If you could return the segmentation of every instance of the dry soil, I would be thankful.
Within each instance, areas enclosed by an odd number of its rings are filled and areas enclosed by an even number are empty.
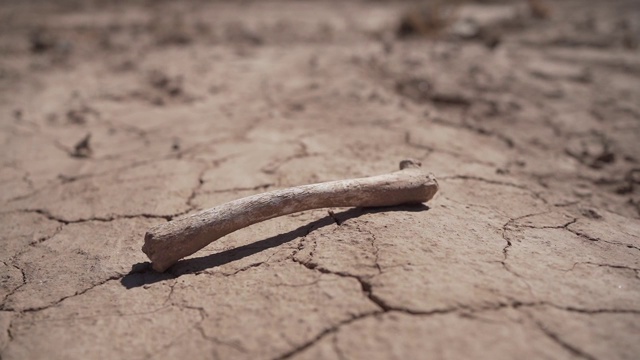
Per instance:
[[[526,1],[478,1],[457,4],[455,10],[391,1],[230,1],[226,2],[102,1],[1,1],[0,6],[0,358],[5,359],[338,359],[524,359],[638,359],[640,347],[640,4],[634,0],[596,1]],[[153,225],[253,193],[308,183],[387,173],[406,157],[419,159],[438,179],[441,191],[427,206],[380,209],[338,209],[309,211],[268,221],[230,234],[162,274],[152,271],[141,248],[145,231]]]

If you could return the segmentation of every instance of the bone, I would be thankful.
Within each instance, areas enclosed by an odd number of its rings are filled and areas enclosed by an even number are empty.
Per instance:
[[[438,190],[438,184],[434,177],[420,168],[420,162],[413,160],[402,160],[399,171],[382,175],[353,179],[333,181],[287,188],[250,196],[236,200],[150,228],[145,235],[145,242],[141,250],[151,259],[153,269],[159,272],[163,272],[182,258],[193,254],[219,238],[250,225],[270,219],[294,213],[313,209],[339,207],[382,207],[422,203],[431,200]]]

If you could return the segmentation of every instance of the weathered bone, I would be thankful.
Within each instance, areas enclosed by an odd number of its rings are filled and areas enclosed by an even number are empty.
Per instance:
[[[438,190],[438,184],[433,176],[420,169],[420,163],[413,160],[405,160],[400,163],[400,171],[387,174],[363,178],[336,181],[293,187],[250,196],[233,201],[153,227],[146,232],[144,245],[142,249],[152,262],[153,269],[162,272],[182,258],[192,254],[214,241],[230,233],[253,224],[284,215],[307,210],[330,207],[380,207],[422,203],[430,200]]]

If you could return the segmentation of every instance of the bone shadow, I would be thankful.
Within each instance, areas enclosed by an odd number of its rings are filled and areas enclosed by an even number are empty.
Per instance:
[[[339,225],[347,220],[359,217],[365,214],[369,214],[385,212],[416,212],[427,211],[429,207],[423,204],[390,207],[368,208],[354,208],[327,216],[297,228],[291,231],[261,240],[250,244],[200,257],[180,260],[165,272],[161,273],[152,270],[150,262],[137,263],[132,266],[131,271],[120,280],[121,284],[128,289],[134,288],[179,277],[183,275],[196,273],[208,269],[214,268],[258,253],[265,250],[279,246],[305,236],[312,231],[337,223]]]

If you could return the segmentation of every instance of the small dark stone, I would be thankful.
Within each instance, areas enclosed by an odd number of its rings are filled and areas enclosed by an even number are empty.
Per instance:
[[[91,135],[89,132],[85,137],[74,146],[74,150],[70,153],[72,157],[81,158],[86,158],[91,156],[92,152],[91,146],[90,145],[90,141]]]
[[[602,217],[600,214],[593,209],[581,209],[580,211],[582,215],[586,217],[586,218],[595,219],[601,219]]]

